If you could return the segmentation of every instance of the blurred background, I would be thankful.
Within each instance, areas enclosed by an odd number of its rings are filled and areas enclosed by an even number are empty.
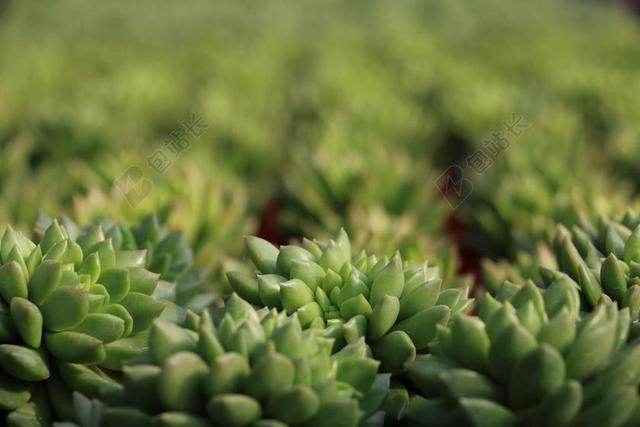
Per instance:
[[[215,270],[242,254],[242,236],[255,233],[280,244],[307,235],[326,239],[344,226],[358,247],[387,254],[400,250],[406,257],[434,259],[449,271],[479,273],[481,260],[520,260],[545,255],[539,250],[559,221],[569,227],[585,219],[622,211],[634,204],[640,187],[640,28],[633,4],[607,1],[511,1],[354,0],[190,1],[160,0],[93,2],[74,0],[51,2],[0,0],[0,221],[30,231],[39,213],[68,216],[82,225],[103,217],[133,223],[156,211],[165,226],[183,231],[193,247],[197,264]]]

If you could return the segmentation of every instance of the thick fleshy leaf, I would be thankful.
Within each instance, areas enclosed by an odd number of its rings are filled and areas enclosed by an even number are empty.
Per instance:
[[[254,305],[260,305],[262,302],[260,296],[258,280],[252,275],[239,272],[229,272],[227,275],[229,283],[234,291],[244,299]]]
[[[390,295],[399,298],[402,294],[404,283],[404,276],[402,266],[402,261],[398,253],[396,254],[381,272],[375,276],[371,286],[370,303],[374,306],[386,295]]]
[[[110,303],[118,303],[130,292],[130,279],[128,270],[120,268],[110,268],[102,271],[98,280],[107,290],[110,296]]]
[[[76,332],[59,332],[45,335],[45,341],[48,351],[55,357],[68,363],[89,364],[96,364],[101,362],[105,357],[105,350],[104,345],[100,340],[89,335]]]
[[[84,319],[88,313],[89,307],[89,303],[87,291],[83,288],[71,287],[66,286],[55,289],[46,299],[40,308],[43,316],[45,328],[54,331],[63,331],[78,326]]]
[[[150,353],[155,363],[159,365],[163,364],[171,355],[183,351],[195,351],[197,347],[196,336],[190,331],[179,327],[172,323],[161,320],[156,320],[151,327],[149,337],[149,343]]]
[[[133,333],[142,331],[148,329],[155,319],[159,317],[166,305],[166,304],[150,296],[136,292],[129,292],[120,303],[127,311],[131,316],[133,320]]]
[[[12,261],[0,266],[0,294],[6,303],[10,303],[11,299],[14,297],[28,298],[28,289],[24,274],[19,264],[14,261]]]
[[[314,416],[319,409],[320,405],[320,401],[317,395],[311,388],[302,386],[294,386],[273,397],[266,408],[266,412],[268,416],[281,421],[289,425],[300,425]]]
[[[519,324],[513,324],[503,329],[501,333],[495,339],[491,346],[488,359],[489,363],[489,370],[494,378],[503,384],[507,383],[510,376],[515,367],[523,357],[537,346],[535,337],[527,330]]]
[[[123,337],[125,329],[125,321],[119,317],[110,314],[102,313],[90,313],[85,318],[80,325],[74,328],[74,331],[86,334],[94,337],[106,344],[117,340]]]
[[[280,296],[283,306],[289,314],[293,313],[299,308],[306,304],[314,301],[314,296],[313,292],[305,283],[298,279],[293,279],[280,284]]]
[[[262,412],[260,404],[255,400],[248,396],[237,394],[221,394],[211,398],[207,405],[207,410],[209,417],[214,423],[214,425],[218,425],[222,427],[239,427],[252,425],[256,421],[262,416]]]
[[[449,307],[442,305],[436,305],[422,311],[396,324],[391,330],[401,330],[407,333],[411,338],[417,350],[421,350],[426,349],[435,336],[438,325],[448,323],[450,316],[450,311]]]
[[[568,378],[581,380],[586,378],[605,364],[611,353],[616,339],[615,326],[606,320],[604,316],[604,306],[601,305],[583,321],[584,323],[576,338],[567,351],[565,358]]]
[[[475,318],[457,315],[451,322],[451,336],[456,359],[462,366],[482,372],[486,372],[490,345],[489,338],[482,322]]]
[[[530,408],[540,403],[545,396],[553,391],[565,381],[566,373],[565,364],[561,354],[553,347],[547,344],[543,344],[525,355],[519,362],[511,374],[509,384],[509,401],[512,408],[519,409]]]
[[[251,372],[247,359],[243,356],[237,353],[230,352],[217,357],[212,363],[210,372],[206,382],[206,387],[208,395],[222,394],[227,393],[236,393],[241,391],[245,383]]]
[[[14,324],[22,339],[29,347],[34,348],[40,347],[42,337],[43,319],[42,315],[37,306],[30,301],[19,297],[14,297],[11,302],[11,314]]]
[[[612,252],[605,260],[602,265],[601,272],[601,280],[602,286],[606,293],[613,299],[621,303],[623,301],[627,288],[627,283],[623,272],[619,262],[615,255]]]
[[[367,335],[369,339],[375,340],[381,337],[391,329],[395,323],[401,311],[401,301],[396,297],[386,294],[374,308],[368,322],[368,331]]]
[[[463,413],[469,424],[478,427],[513,427],[517,425],[517,418],[515,414],[503,406],[494,402],[488,400],[471,398],[465,398],[460,400],[460,404]]]
[[[416,356],[416,348],[412,340],[406,332],[399,330],[385,335],[380,339],[371,344],[373,354],[375,358],[381,362],[381,372],[402,373],[412,363]]]
[[[267,351],[256,363],[252,368],[252,372],[246,383],[245,389],[247,394],[260,401],[265,401],[270,397],[284,390],[294,383],[295,371],[294,366],[289,359],[273,351]]]
[[[28,284],[29,298],[34,304],[39,305],[43,303],[46,299],[57,287],[60,281],[62,273],[62,266],[60,262],[56,261],[44,261],[35,268]]]
[[[35,350],[29,348],[16,345],[6,344],[0,344],[0,365],[3,369],[3,371],[18,379],[31,382],[40,381],[48,378],[50,373],[47,362],[41,353]]]
[[[503,401],[502,390],[493,383],[490,379],[479,373],[471,370],[463,369],[450,369],[442,372],[439,376],[440,383],[442,384],[442,393],[449,399],[474,398],[485,399],[493,401]]]
[[[164,406],[171,410],[191,412],[198,412],[205,406],[204,395],[205,385],[209,370],[206,364],[196,354],[189,352],[179,352],[169,357],[164,363],[162,367],[162,371],[158,380],[158,390],[160,398]]]
[[[441,283],[441,279],[436,279],[427,282],[417,287],[412,291],[407,294],[404,294],[400,299],[400,310],[398,318],[401,320],[405,319],[421,311],[434,305],[438,299]]]
[[[0,409],[7,411],[15,410],[25,404],[30,400],[31,396],[30,386],[26,382],[15,379],[9,376],[4,372],[0,372]]]
[[[526,416],[527,421],[526,425],[537,426],[543,426],[566,427],[574,420],[582,404],[582,388],[580,383],[576,381],[570,380],[547,395],[538,407]]]
[[[277,273],[277,259],[280,251],[275,246],[263,239],[253,236],[247,236],[245,239],[245,243],[248,253],[254,264],[262,273],[269,274]]]

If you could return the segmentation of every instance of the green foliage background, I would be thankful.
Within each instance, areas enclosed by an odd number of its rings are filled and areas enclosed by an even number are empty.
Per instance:
[[[437,0],[241,0],[230,2],[202,0],[69,1],[0,0],[0,233],[3,237],[3,289],[26,280],[17,273],[26,254],[34,265],[40,246],[61,245],[44,257],[62,258],[80,232],[95,236],[137,263],[159,274],[160,283],[148,292],[168,306],[159,322],[131,348],[145,352],[149,334],[152,352],[178,353],[164,379],[165,407],[141,417],[148,422],[197,423],[203,408],[175,390],[197,391],[195,398],[211,397],[196,390],[210,365],[194,363],[204,352],[211,357],[245,349],[239,370],[257,388],[278,386],[279,379],[264,378],[288,347],[287,367],[310,342],[309,354],[328,376],[336,359],[348,363],[324,398],[337,396],[342,373],[359,386],[346,394],[353,426],[366,413],[362,426],[392,425],[400,419],[438,425],[511,425],[521,421],[551,425],[558,397],[583,388],[598,405],[578,399],[567,419],[597,423],[614,415],[631,427],[640,417],[637,402],[640,345],[626,343],[640,334],[640,235],[637,194],[640,189],[640,33],[638,17],[620,3],[596,1]],[[105,377],[91,366],[78,365],[64,391],[65,410],[88,419],[99,404],[87,399],[118,400],[113,419],[142,415],[130,407],[119,413],[118,387],[96,390]],[[266,416],[287,415],[273,389],[255,400],[222,394],[213,398],[212,419],[249,424]],[[36,333],[48,332],[36,321],[20,321],[23,312],[40,310],[24,297],[12,308],[0,301],[0,333],[29,324]],[[38,418],[48,402],[25,393],[6,424]],[[506,372],[491,372],[502,359],[536,346],[538,350],[505,386]],[[561,370],[554,383],[532,395],[545,401],[533,412],[522,413],[519,392]],[[187,147],[177,155],[166,147],[193,117],[206,126],[199,135],[186,135]],[[342,410],[317,404],[306,425],[330,425]],[[120,186],[132,171],[142,172],[143,198],[129,199]],[[285,329],[285,313],[253,308],[238,298],[222,299],[233,290],[254,305],[284,306],[293,319]],[[8,224],[34,239],[34,256],[13,249],[18,235]],[[0,364],[15,367],[20,354],[4,341]],[[556,392],[550,391],[582,363],[593,365]],[[498,135],[508,139],[500,152],[489,153],[486,144]],[[151,166],[160,151],[170,163],[160,172]],[[518,135],[507,133],[505,126],[517,119],[524,125]],[[254,358],[265,349],[269,360],[258,370]],[[186,403],[195,414],[165,413]],[[344,339],[342,353],[331,354],[335,338]],[[129,288],[129,272],[118,271],[120,285]],[[498,328],[512,322],[506,339],[498,339]],[[392,376],[375,376],[379,361]],[[89,287],[85,273],[70,276]],[[274,321],[283,327],[273,340]],[[77,386],[93,385],[94,395]],[[462,174],[446,181],[450,170]]]
[[[343,225],[359,246],[387,252],[394,248],[420,258],[448,252],[442,224],[453,213],[467,228],[465,243],[484,256],[510,258],[548,237],[550,221],[577,222],[577,210],[603,214],[631,203],[637,178],[640,61],[637,23],[629,11],[608,4],[571,2],[523,2],[352,1],[192,2],[162,1],[156,2],[6,2],[0,21],[0,219],[29,229],[39,211],[66,212],[83,223],[102,215],[132,222],[159,208],[170,227],[185,229],[204,263],[239,254],[238,237],[255,231],[268,203],[275,201],[279,214],[275,220],[280,241],[306,234],[331,237]],[[482,176],[465,168],[465,177],[473,180],[474,191],[454,212],[440,196],[434,180],[451,165],[461,164],[515,113],[530,125]],[[194,112],[209,126],[160,176],[147,165],[148,157]],[[154,192],[134,208],[112,184],[129,166],[139,166],[154,183]]]

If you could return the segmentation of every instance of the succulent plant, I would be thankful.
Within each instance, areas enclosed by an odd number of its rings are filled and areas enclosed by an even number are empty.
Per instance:
[[[419,394],[409,401],[403,413],[408,424],[414,426],[508,427],[523,426],[636,426],[640,421],[638,386],[640,382],[640,340],[626,342],[629,331],[629,309],[618,310],[617,304],[603,295],[592,312],[580,319],[579,312],[579,295],[575,286],[566,276],[557,278],[544,292],[531,283],[515,291],[507,286],[495,299],[488,293],[480,303],[479,317],[455,316],[448,327],[440,326],[436,338],[430,347],[431,354],[419,356],[409,368],[407,376]]]
[[[189,245],[185,235],[181,231],[169,229],[160,223],[159,215],[153,214],[145,217],[135,225],[116,223],[104,218],[82,227],[65,215],[57,219],[64,226],[71,239],[77,239],[92,234],[111,239],[115,250],[120,251],[144,250],[146,254],[144,261],[144,267],[160,276],[158,296],[183,308],[198,311],[211,304],[217,297],[219,292],[213,290],[209,280],[210,272],[206,269],[196,269],[193,263],[193,251]],[[52,220],[41,212],[34,227],[34,241],[39,241]]]
[[[51,416],[49,404],[60,417],[68,417],[70,390],[78,390],[93,396],[97,383],[113,383],[111,376],[122,367],[122,360],[144,352],[146,335],[153,321],[163,310],[166,304],[153,298],[159,275],[144,269],[145,250],[115,250],[112,239],[98,233],[82,234],[75,239],[71,238],[66,228],[54,220],[37,245],[8,225],[0,241],[0,367],[0,409],[8,425],[46,425]]]
[[[327,243],[305,239],[301,246],[288,245],[277,248],[265,240],[252,236],[246,238],[247,252],[257,270],[254,274],[228,272],[229,281],[235,292],[254,305],[285,310],[289,314],[296,313],[303,328],[324,328],[326,335],[334,338],[337,348],[365,337],[376,358],[382,362],[382,371],[400,373],[413,359],[417,352],[424,351],[434,336],[437,324],[446,324],[452,314],[469,311],[473,301],[467,297],[468,285],[464,280],[454,286],[444,290],[438,268],[429,266],[427,262],[407,264],[397,252],[391,259],[361,252],[352,259],[349,238],[343,229],[338,238]]]
[[[236,295],[231,295],[223,311],[213,313],[215,321],[207,310],[200,316],[193,315],[185,328],[160,320],[155,322],[149,334],[149,353],[124,367],[123,387],[116,393],[109,393],[98,412],[99,425],[110,427],[134,421],[140,426],[204,426],[213,425],[223,427],[265,426],[273,427],[287,426],[336,426],[355,427],[374,414],[385,397],[390,375],[377,375],[379,363],[367,356],[367,347],[361,338],[332,355],[333,340],[324,336],[319,329],[303,329],[297,317],[265,308],[257,310]],[[85,400],[80,406],[88,408],[84,412],[89,412],[96,407]]]
[[[82,227],[66,216],[60,217],[58,222],[63,224],[72,239],[76,239],[81,235],[96,234],[112,239],[112,244],[116,250],[146,250],[145,268],[158,274],[162,280],[174,281],[180,277],[190,268],[193,261],[193,252],[188,243],[184,234],[180,231],[169,230],[161,224],[158,215],[152,214],[143,218],[136,224],[132,226],[113,222],[107,218],[102,218],[92,223]],[[41,212],[34,227],[34,237],[36,241],[42,239],[46,230],[52,224],[52,219]]]
[[[591,308],[603,292],[621,305],[628,306],[631,310],[633,320],[637,320],[640,313],[640,219],[636,211],[629,209],[620,222],[601,218],[595,226],[585,221],[569,230],[563,226],[559,226],[553,242],[553,248],[559,268],[579,283],[587,306]]]
[[[544,288],[557,277],[566,276],[581,292],[582,310],[591,311],[604,293],[622,307],[629,307],[632,321],[637,321],[640,317],[640,213],[629,208],[623,218],[618,221],[601,217],[595,225],[583,217],[579,224],[568,229],[563,225],[559,225],[549,247],[541,245],[537,255],[512,266],[488,264],[486,275],[492,288],[501,279],[508,278],[520,285],[527,279],[533,279],[537,285]]]

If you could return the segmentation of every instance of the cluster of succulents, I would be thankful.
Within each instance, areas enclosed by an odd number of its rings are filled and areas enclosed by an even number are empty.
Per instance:
[[[640,340],[627,341],[630,329],[629,309],[618,310],[618,306],[604,295],[589,314],[580,318],[578,292],[574,284],[565,277],[557,277],[544,292],[532,284],[516,289],[507,287],[494,298],[488,295],[481,301],[478,317],[455,316],[448,327],[441,326],[428,355],[419,356],[409,368],[407,376],[415,387],[416,395],[407,404],[403,414],[409,425],[430,426],[506,427],[523,426],[633,426],[640,422],[638,387],[640,383]]]
[[[0,407],[9,425],[47,425],[53,411],[59,417],[67,417],[70,411],[68,398],[71,389],[92,395],[97,383],[111,383],[111,372],[121,370],[123,360],[142,353],[146,347],[146,335],[150,326],[165,308],[165,304],[152,296],[158,283],[158,275],[144,268],[145,250],[115,250],[113,240],[99,233],[87,232],[72,239],[65,227],[54,220],[37,244],[8,226],[0,241],[0,359]]]
[[[157,215],[149,215],[133,226],[122,224],[117,224],[105,218],[84,227],[80,226],[68,217],[64,216],[56,220],[57,224],[62,224],[69,238],[75,240],[81,235],[96,235],[100,239],[110,238],[115,250],[145,250],[144,267],[160,275],[160,279],[173,281],[179,278],[191,267],[193,255],[192,250],[181,231],[171,231],[162,226]],[[41,212],[34,227],[34,240],[38,241],[42,239],[48,227],[52,225],[54,221]]]
[[[263,3],[196,0],[187,8],[177,2],[144,0],[129,4],[0,0],[0,55],[13,59],[0,65],[0,80],[6,82],[0,104],[0,221],[24,230],[38,220],[31,239],[8,226],[0,238],[0,425],[11,427],[70,427],[201,427],[291,427],[465,426],[480,427],[579,426],[634,427],[640,424],[640,213],[631,211],[617,221],[605,217],[634,203],[628,184],[638,190],[638,101],[637,23],[609,6],[568,2],[508,2],[369,1],[363,14],[358,2],[295,0]],[[469,281],[454,272],[473,268],[474,256],[461,268],[445,224],[461,223],[462,254],[471,246],[486,263],[485,292],[476,310]],[[467,185],[453,202],[437,177],[457,165]],[[501,152],[487,152],[487,142],[501,133],[510,139]],[[190,117],[206,123],[202,132],[185,135]],[[515,116],[527,123],[517,135],[504,127]],[[309,234],[320,239],[276,246],[251,233],[286,244]],[[142,182],[146,191],[130,199],[129,186]],[[57,221],[36,213],[41,210],[63,214]],[[181,138],[182,151],[171,150],[172,138]],[[242,262],[243,242],[252,266]],[[143,177],[126,175],[133,166]],[[276,224],[273,237],[262,229]]]
[[[596,227],[584,222],[582,227],[573,227],[572,232],[560,225],[552,245],[560,269],[575,280],[580,286],[584,300],[589,308],[594,306],[603,293],[619,304],[630,308],[633,320],[637,320],[640,313],[640,240],[640,220],[635,212],[629,210],[622,223],[602,219]]]
[[[474,300],[468,298],[468,282],[461,279],[444,285],[437,267],[422,263],[405,262],[398,252],[391,258],[369,255],[363,251],[352,257],[350,240],[343,229],[337,239],[327,243],[316,240],[304,239],[302,246],[288,245],[278,248],[265,240],[252,236],[246,238],[247,252],[257,270],[253,273],[231,272],[227,274],[232,288],[244,299],[255,305],[285,310],[289,314],[296,314],[304,328],[325,328],[325,334],[335,339],[337,348],[364,338],[374,354],[382,363],[381,370],[388,372],[401,373],[420,351],[424,351],[435,335],[437,325],[446,324],[452,315],[469,311]]]
[[[333,340],[324,336],[319,329],[303,329],[297,317],[272,309],[256,309],[235,295],[230,297],[224,310],[212,315],[206,310],[201,316],[193,315],[184,328],[159,319],[155,322],[150,331],[148,353],[125,366],[122,385],[117,391],[108,393],[95,405],[84,404],[88,412],[93,412],[99,425],[110,427],[134,422],[138,425],[242,427],[247,426],[306,426],[311,427],[334,426],[356,427],[375,414],[385,397],[390,376],[377,374],[379,362],[369,357],[363,339],[356,341],[337,352],[333,351]]]
[[[493,258],[505,257],[513,261],[520,252],[533,252],[538,242],[548,240],[558,223],[571,227],[580,223],[582,216],[610,215],[624,208],[631,196],[628,186],[613,180],[603,171],[594,168],[595,153],[587,147],[581,148],[579,144],[566,144],[556,149],[553,139],[543,143],[538,140],[544,132],[539,129],[532,129],[518,140],[514,139],[510,146],[495,161],[495,165],[480,176],[468,169],[468,179],[473,179],[474,188],[468,199],[459,208],[461,218],[472,232],[467,244],[475,248],[485,256]],[[577,151],[589,153],[585,161],[573,166],[569,175],[565,169]],[[551,160],[544,154],[552,151],[554,155]],[[529,126],[541,126],[537,123]]]
[[[518,263],[487,263],[486,276],[488,288],[496,289],[504,279],[509,280],[519,286],[526,280],[532,280],[540,287],[544,288],[557,277],[565,276],[567,280],[571,280],[580,292],[583,311],[594,309],[603,293],[623,307],[629,307],[633,321],[640,319],[640,249],[640,216],[636,210],[629,208],[619,221],[601,217],[595,224],[583,216],[577,225],[568,228],[559,224],[549,246],[541,244],[540,249],[536,255],[528,257],[522,256]]]
[[[301,245],[276,246],[255,236],[245,238],[246,251],[256,270],[227,273],[233,292],[220,307],[209,307],[198,313],[182,308],[183,316],[160,314],[169,304],[158,281],[161,274],[145,270],[144,264],[168,266],[148,259],[145,250],[135,249],[159,228],[152,218],[133,228],[105,223],[79,230],[68,219],[54,220],[39,235],[38,245],[9,227],[0,241],[0,309],[0,367],[0,404],[8,426],[46,426],[61,419],[59,426],[110,427],[126,424],[149,426],[294,427],[412,425],[488,427],[604,425],[615,427],[630,427],[639,421],[640,331],[635,326],[639,304],[629,302],[634,291],[619,292],[623,277],[625,289],[636,289],[631,275],[640,243],[639,216],[630,210],[621,223],[603,221],[590,235],[560,228],[556,241],[562,271],[541,268],[541,283],[505,281],[483,296],[475,317],[469,314],[475,300],[468,298],[469,282],[462,278],[443,284],[438,266],[404,261],[399,253],[390,258],[351,252],[351,243],[344,229],[330,242],[304,239]],[[602,279],[585,282],[599,267]]]

